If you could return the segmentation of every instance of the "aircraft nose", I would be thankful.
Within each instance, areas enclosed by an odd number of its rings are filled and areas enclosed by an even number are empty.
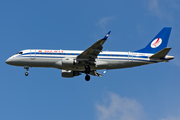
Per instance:
[[[5,64],[10,64],[11,63],[11,59],[9,57],[5,62],[7,63]]]

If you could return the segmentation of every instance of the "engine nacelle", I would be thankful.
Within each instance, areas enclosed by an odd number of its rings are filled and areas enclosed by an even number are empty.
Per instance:
[[[64,66],[72,66],[78,63],[76,60],[77,59],[71,58],[62,58],[62,59],[58,61],[53,65],[56,67],[61,69],[63,65]]]
[[[62,77],[66,77],[71,78],[69,77],[79,76],[81,74],[77,71],[67,70],[62,70]]]
[[[72,58],[62,58],[62,65],[76,65],[74,64],[78,62],[74,59]]]

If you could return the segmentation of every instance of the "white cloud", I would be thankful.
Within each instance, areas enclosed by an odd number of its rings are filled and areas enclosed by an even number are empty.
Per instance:
[[[115,18],[116,17],[110,16],[109,17],[105,17],[100,19],[97,24],[99,26],[103,29],[105,29],[105,28],[109,22]]]
[[[107,96],[103,98],[103,99],[102,103],[96,103],[95,106],[97,114],[97,120],[144,120],[148,119],[148,116],[145,116],[145,113],[141,104],[134,99],[127,98],[125,97],[121,97],[117,94],[111,92],[107,92],[106,94]],[[173,115],[167,114],[167,117],[162,118],[156,120],[180,120],[180,116],[178,115]],[[159,117],[161,117],[160,115]]]
[[[166,15],[168,14],[165,8],[167,7],[166,4],[165,3],[167,2],[161,1],[160,0],[161,4],[159,4],[159,0],[149,0],[148,3],[148,10],[153,14],[159,18],[166,18],[171,19],[167,17],[171,17]],[[166,7],[164,7],[165,5]]]
[[[169,117],[161,119],[159,120],[180,120],[180,117],[169,116]]]
[[[150,0],[148,4],[148,9],[152,12],[156,14],[158,17],[161,13],[161,12],[160,8],[158,4],[158,0]]]
[[[97,116],[98,120],[140,120],[142,119],[144,115],[142,106],[136,100],[132,99],[131,99],[124,97],[123,98],[116,94],[109,92],[108,95],[108,97],[104,99],[103,104],[100,104],[96,103]]]
[[[150,12],[151,13],[155,15],[156,17],[164,19],[164,18],[167,19],[167,20],[172,22],[174,17],[174,16],[173,12],[178,10],[178,11],[180,10],[180,6],[176,3],[178,1],[174,0],[173,1],[171,0],[162,0],[164,1],[160,0],[148,0],[146,4],[147,7]]]

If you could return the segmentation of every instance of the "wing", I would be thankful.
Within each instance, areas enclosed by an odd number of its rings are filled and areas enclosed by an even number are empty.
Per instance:
[[[95,61],[95,60],[100,52],[102,51],[103,47],[104,46],[102,46],[107,39],[111,31],[109,31],[104,38],[99,40],[83,52],[79,55],[77,56],[77,60],[82,61]]]

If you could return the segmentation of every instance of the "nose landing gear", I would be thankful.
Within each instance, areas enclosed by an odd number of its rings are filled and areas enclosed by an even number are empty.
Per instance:
[[[29,72],[25,72],[25,76],[28,76]]]
[[[26,69],[25,76],[28,76],[29,74],[29,66],[25,66],[24,69]]]

